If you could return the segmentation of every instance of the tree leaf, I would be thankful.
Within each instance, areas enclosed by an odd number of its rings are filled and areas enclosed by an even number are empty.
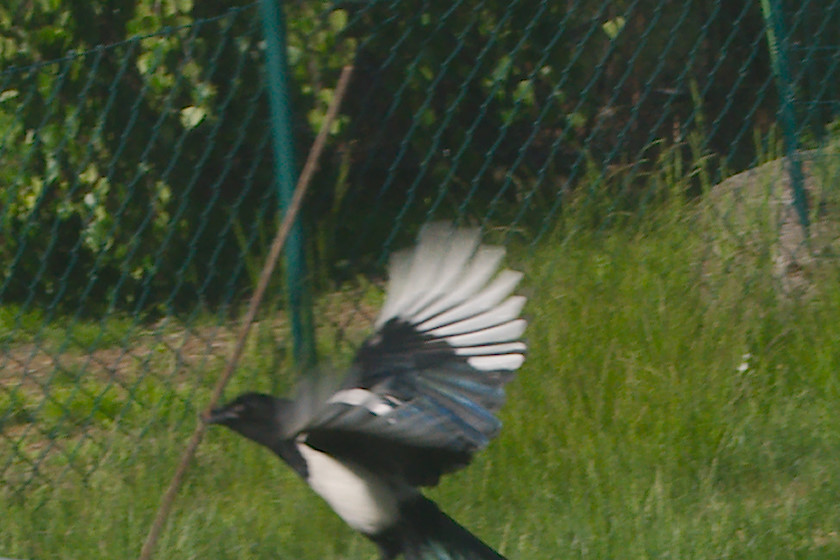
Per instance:
[[[204,119],[207,113],[204,108],[197,106],[187,106],[180,110],[180,121],[183,127],[188,129],[192,129],[198,126]]]

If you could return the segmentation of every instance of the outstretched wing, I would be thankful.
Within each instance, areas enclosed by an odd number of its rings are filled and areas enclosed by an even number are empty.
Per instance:
[[[341,389],[331,394],[303,430],[308,445],[389,475],[400,476],[413,485],[435,484],[441,474],[462,467],[497,434],[501,424],[494,414],[504,401],[504,386],[524,360],[525,344],[521,339],[526,322],[518,317],[526,298],[512,294],[523,274],[505,269],[497,273],[504,251],[501,247],[480,246],[478,230],[456,229],[446,224],[432,224],[422,229],[416,248],[395,254],[390,264],[390,279],[387,298],[376,324],[377,330],[363,345]]]

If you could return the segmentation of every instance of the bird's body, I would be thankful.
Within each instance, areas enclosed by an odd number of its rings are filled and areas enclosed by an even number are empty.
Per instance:
[[[348,461],[340,461],[328,454],[314,449],[302,441],[297,447],[307,466],[307,481],[314,491],[322,497],[344,521],[354,529],[366,535],[375,535],[384,530],[397,518],[399,509],[398,490],[363,467]]]
[[[506,270],[496,274],[504,250],[480,245],[477,230],[459,230],[443,224],[433,224],[422,229],[416,249],[395,254],[391,261],[389,291],[374,333],[360,349],[350,370],[341,380],[328,375],[305,378],[294,399],[281,399],[251,392],[212,412],[209,422],[220,423],[271,449],[295,470],[346,523],[378,544],[383,560],[403,555],[409,560],[487,560],[503,558],[438,509],[417,488],[437,484],[441,475],[461,468],[498,433],[500,423],[494,414],[504,400],[504,386],[524,359],[525,344],[520,339],[526,323],[518,317],[526,298],[511,295],[522,274]]]

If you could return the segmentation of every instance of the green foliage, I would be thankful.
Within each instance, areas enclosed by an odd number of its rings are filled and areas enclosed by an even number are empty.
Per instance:
[[[349,133],[357,144],[362,164],[352,167],[350,180],[360,186],[343,199],[339,232],[361,232],[372,239],[388,238],[391,223],[358,225],[358,208],[371,208],[414,224],[434,214],[537,229],[549,221],[544,210],[557,204],[558,192],[580,188],[591,163],[604,176],[625,165],[639,176],[655,169],[659,146],[682,142],[694,128],[699,99],[715,119],[699,150],[709,152],[711,137],[742,138],[744,121],[722,118],[722,113],[755,107],[761,113],[774,110],[764,97],[743,96],[727,82],[738,75],[751,84],[760,80],[760,61],[750,66],[746,75],[736,70],[744,61],[726,50],[720,51],[710,30],[732,20],[734,8],[715,2],[688,3],[678,9],[659,9],[648,3],[483,2],[480,6],[456,3],[442,10],[421,2],[402,2],[396,10],[383,3],[363,6],[353,13],[346,34],[359,39],[353,102],[360,104]],[[724,156],[742,166],[752,158],[748,138],[725,143]],[[336,237],[339,255],[351,253],[360,242],[351,235]],[[646,185],[641,181],[628,187],[631,198],[645,197]],[[712,76],[715,87],[732,95],[725,100],[709,94]],[[707,59],[697,52],[715,53]]]
[[[340,284],[377,264],[399,230],[409,236],[413,227],[431,215],[506,225],[535,234],[550,228],[565,195],[591,186],[593,174],[611,185],[617,173],[625,178],[607,212],[635,210],[643,220],[646,201],[657,196],[646,180],[678,145],[683,159],[708,157],[728,173],[752,164],[757,154],[749,130],[763,138],[777,108],[766,85],[769,71],[759,7],[708,1],[662,7],[656,2],[458,2],[442,7],[417,0],[396,3],[316,1],[284,3],[297,158],[301,160],[325,115],[340,67],[353,63],[354,79],[305,209],[313,284],[324,287]],[[255,263],[262,261],[276,218],[264,92],[262,28],[256,4],[182,0],[122,0],[118,2],[38,2],[0,9],[6,32],[0,44],[0,118],[0,222],[3,301],[33,302],[91,314],[114,308],[162,313],[225,305],[253,284]],[[837,65],[820,66],[817,47],[831,42],[836,13],[820,21],[797,12],[790,31],[799,40],[813,27],[813,51],[803,58],[802,91],[806,97],[827,98]],[[692,180],[693,194],[719,177],[714,174]],[[810,123],[819,128],[828,119],[815,113]],[[828,74],[815,81],[820,67]]]
[[[4,263],[3,300],[33,300],[96,312],[112,307],[145,308],[158,302],[175,307],[172,292],[188,285],[201,286],[203,262],[193,260],[191,254],[208,243],[218,244],[216,265],[224,264],[225,245],[216,241],[216,230],[225,226],[218,210],[204,204],[218,197],[195,185],[207,183],[209,170],[195,166],[212,152],[198,148],[211,136],[235,144],[237,128],[214,126],[221,96],[234,90],[218,86],[217,64],[224,64],[233,73],[238,59],[219,55],[233,31],[242,34],[243,46],[249,49],[248,25],[233,13],[200,29],[178,28],[160,34],[163,26],[182,26],[193,22],[191,2],[151,2],[39,4],[10,16],[33,24],[17,38],[19,50],[4,53],[3,64],[20,63],[20,52],[29,52],[26,64],[56,56],[42,40],[44,29],[34,22],[56,16],[77,51],[155,31],[159,34],[115,44],[43,66],[25,66],[4,75],[6,93],[14,92],[13,100],[0,104],[0,121],[14,124],[3,131],[1,176],[6,177],[0,219],[4,240],[0,260]],[[99,25],[110,30],[110,39],[90,32]],[[253,215],[253,203],[249,210],[245,191],[237,203]],[[214,289],[211,284],[204,291],[212,300]],[[212,146],[222,161],[220,146]]]
[[[0,292],[3,301],[31,302],[91,314],[115,308],[163,312],[224,303],[249,283],[240,261],[274,222],[276,201],[271,179],[263,88],[261,28],[255,5],[226,10],[223,2],[149,1],[136,2],[36,3],[20,9],[0,8],[0,16],[14,27],[0,53],[3,68],[12,68],[0,76],[0,176],[5,184],[0,195],[0,260],[3,264]],[[290,50],[301,87],[296,104],[313,108],[307,112],[314,127],[319,124],[333,91],[310,76],[348,63],[351,51],[334,50],[335,38],[346,20],[340,10],[331,13],[327,29],[316,29],[325,2],[301,5],[299,17],[290,13]],[[232,228],[245,222],[247,229],[237,240]]]

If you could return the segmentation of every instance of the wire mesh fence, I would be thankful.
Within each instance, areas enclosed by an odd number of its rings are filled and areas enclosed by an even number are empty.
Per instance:
[[[745,215],[770,201],[780,279],[795,286],[815,256],[834,255],[833,195],[840,100],[840,2],[684,2],[658,0],[610,1],[369,1],[285,3],[295,152],[303,154],[322,120],[341,66],[354,64],[354,80],[305,208],[303,238],[320,355],[345,356],[361,340],[373,315],[379,291],[360,277],[377,277],[387,254],[432,218],[480,224],[492,237],[528,251],[558,233],[651,219],[676,184],[684,197],[707,197],[730,245],[753,244]],[[0,210],[2,277],[0,287],[0,477],[6,490],[27,498],[90,477],[106,461],[113,461],[115,443],[171,433],[193,420],[231,347],[236,320],[253,285],[281,212],[273,174],[267,83],[265,40],[258,3],[239,6],[135,3],[113,12],[56,7],[67,27],[45,23],[24,9],[0,9],[15,27],[36,22],[32,32],[15,31],[2,37],[0,84]],[[290,345],[282,282],[278,279],[257,333],[273,351],[254,351],[245,358],[243,378],[263,384],[285,385]],[[91,37],[68,24],[84,17],[126,34]],[[785,144],[802,164],[801,186],[784,165]],[[805,215],[794,212],[795,189],[808,193]],[[790,109],[793,131],[777,116]],[[773,60],[780,52],[787,64],[781,73]],[[808,242],[803,215],[814,219]],[[585,216],[565,231],[568,215]]]

